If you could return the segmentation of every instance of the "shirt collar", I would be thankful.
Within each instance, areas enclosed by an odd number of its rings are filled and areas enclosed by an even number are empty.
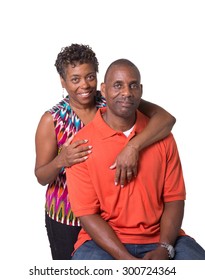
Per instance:
[[[113,136],[117,134],[121,134],[125,135],[122,132],[118,131],[115,130],[108,126],[106,122],[103,120],[102,115],[102,114],[106,112],[106,107],[102,108],[99,108],[96,114],[94,120],[93,118],[93,123],[95,127],[100,133],[103,139],[108,138]],[[130,139],[143,130],[146,125],[148,121],[148,118],[139,111],[137,109],[137,120],[132,131],[129,136],[128,139]]]

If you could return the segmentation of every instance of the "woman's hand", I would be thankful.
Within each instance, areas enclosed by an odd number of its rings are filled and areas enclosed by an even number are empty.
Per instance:
[[[128,145],[124,147],[124,148],[117,157],[116,161],[115,162],[111,167],[110,165],[110,169],[115,169],[116,167],[115,178],[115,185],[121,184],[119,185],[122,187],[123,187],[133,179],[137,174],[137,167],[139,155],[139,153],[138,149],[128,144]]]
[[[71,142],[73,138],[73,136],[71,136],[62,146],[62,147],[59,152],[58,160],[61,164],[62,166],[66,167],[70,167],[75,164],[85,161],[88,157],[88,156],[91,152],[92,146],[87,145],[89,146],[82,145],[88,142],[88,140],[80,140],[76,141],[71,144]]]

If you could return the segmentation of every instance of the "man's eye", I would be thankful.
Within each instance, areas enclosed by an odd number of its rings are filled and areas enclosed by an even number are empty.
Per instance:
[[[135,89],[140,87],[139,86],[138,83],[132,83],[130,86],[131,89]]]
[[[115,85],[114,83],[114,88],[118,89],[121,88],[121,84],[120,83],[116,83]]]

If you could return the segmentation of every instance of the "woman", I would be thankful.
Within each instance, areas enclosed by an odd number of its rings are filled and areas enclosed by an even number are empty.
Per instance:
[[[46,226],[52,254],[52,258],[56,260],[65,259],[70,259],[77,236],[80,229],[79,221],[73,214],[71,210],[67,192],[66,179],[64,166],[68,167],[86,160],[92,151],[91,146],[82,147],[81,144],[86,142],[86,138],[70,144],[74,134],[78,132],[81,128],[92,120],[98,108],[106,106],[106,102],[97,89],[97,83],[98,61],[95,54],[89,46],[85,45],[72,44],[71,46],[63,48],[57,57],[55,65],[60,76],[62,86],[68,94],[65,98],[42,116],[36,131],[36,155],[35,174],[40,184],[44,185],[48,185],[46,195]],[[139,110],[150,118],[149,124],[142,132],[132,139],[119,155],[116,160],[110,168],[116,168],[115,183],[123,186],[132,179],[132,177],[137,175],[137,164],[139,151],[145,147],[167,136],[175,122],[175,118],[159,106],[142,100]]]

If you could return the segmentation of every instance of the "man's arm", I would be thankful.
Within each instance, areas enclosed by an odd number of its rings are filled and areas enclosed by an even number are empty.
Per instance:
[[[142,99],[140,103],[139,110],[144,114],[150,118],[150,119],[147,125],[143,130],[143,131],[131,139],[125,147],[118,156],[114,164],[110,167],[111,169],[116,168],[115,179],[115,183],[124,186],[128,182],[130,182],[133,177],[137,175],[137,167],[139,152],[144,148],[166,137],[171,132],[172,128],[176,121],[176,119],[168,112],[161,107],[153,103],[146,101]]]
[[[66,175],[69,197],[71,205],[72,210],[75,216],[79,218],[82,226],[90,237],[103,249],[111,255],[112,255],[114,259],[137,259],[129,254],[129,253],[116,234],[110,225],[98,214],[100,211],[100,204],[98,196],[96,192],[96,188],[94,188],[91,174],[86,162],[82,162],[81,164],[76,164],[69,168],[66,168]],[[112,186],[114,189],[116,187]],[[77,136],[79,136],[80,132],[79,133]]]
[[[166,172],[164,180],[163,192],[164,206],[163,212],[160,221],[160,243],[167,243],[174,246],[176,240],[179,234],[180,228],[182,223],[184,212],[184,202],[186,197],[186,193],[183,175],[182,168],[177,147],[175,140],[172,134],[171,134],[163,141],[166,154]],[[168,259],[167,249],[160,246],[156,250],[149,253],[144,258],[157,259]]]
[[[165,203],[164,210],[164,211],[161,218],[160,227],[160,243],[166,243],[171,244],[173,247],[179,234],[183,218],[184,212],[184,201],[182,200],[177,200],[179,201],[174,201]],[[167,249],[160,246],[158,246],[157,249],[146,254],[143,259],[152,259],[156,260],[165,259],[169,259],[168,252],[167,254]]]
[[[174,201],[165,203],[164,210],[161,220],[160,225],[160,242],[162,243],[164,242],[170,244],[174,246],[175,242],[177,238],[181,227],[184,214],[184,201],[182,200],[177,200],[179,201]]]
[[[83,216],[79,217],[81,222],[82,226],[85,230],[96,243],[103,249],[111,255],[117,260],[135,260],[138,258],[133,257],[127,250],[123,244],[121,242],[113,230],[106,221],[103,220],[100,215],[96,214],[92,214],[92,215]]]

